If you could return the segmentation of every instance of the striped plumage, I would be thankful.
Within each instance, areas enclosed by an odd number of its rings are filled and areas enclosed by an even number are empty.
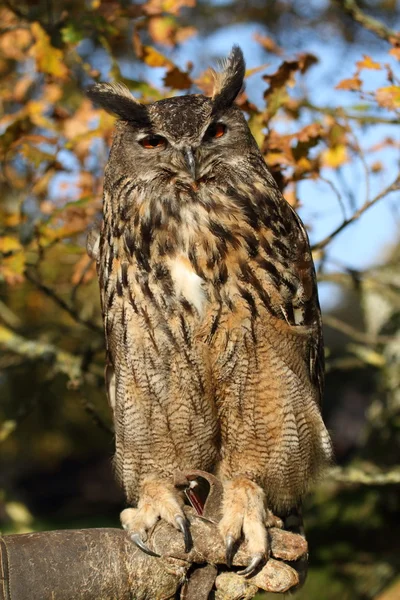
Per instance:
[[[298,504],[310,483],[330,459],[331,444],[319,411],[323,387],[323,347],[320,315],[314,269],[307,234],[298,216],[281,196],[242,115],[233,102],[242,85],[244,70],[242,52],[235,47],[222,73],[217,74],[214,97],[188,96],[159,101],[146,107],[137,103],[124,88],[106,84],[94,86],[90,97],[120,116],[105,176],[103,222],[96,254],[107,344],[108,364],[106,378],[114,415],[116,438],[115,469],[129,503],[139,507],[122,512],[123,526],[142,537],[159,516],[182,529],[182,498],[173,485],[174,472],[197,469],[217,473],[225,483],[224,512],[220,527],[231,555],[233,542],[243,533],[255,558],[250,570],[268,553],[265,526],[274,522],[268,511],[282,513]]]

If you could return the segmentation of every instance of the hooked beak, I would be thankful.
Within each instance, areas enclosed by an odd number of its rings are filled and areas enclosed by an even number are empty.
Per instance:
[[[192,149],[189,147],[187,147],[183,149],[183,153],[187,167],[191,174],[194,180],[196,177],[196,168],[195,161]]]

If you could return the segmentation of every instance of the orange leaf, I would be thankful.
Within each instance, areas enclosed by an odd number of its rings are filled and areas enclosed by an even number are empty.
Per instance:
[[[271,37],[264,35],[263,35],[256,33],[253,37],[253,39],[257,42],[266,50],[279,56],[283,54],[283,51]]]
[[[373,61],[371,57],[367,55],[363,55],[363,60],[357,62],[356,65],[359,70],[364,69],[368,69],[379,70],[381,69],[381,65],[377,62]]]
[[[340,89],[353,91],[357,91],[361,89],[362,82],[360,78],[356,76],[355,77],[346,79],[344,79],[338,83],[335,87],[335,89]]]
[[[400,60],[400,47],[393,47],[389,52],[390,55],[394,57],[398,60]]]
[[[376,94],[376,99],[379,105],[390,110],[395,110],[400,108],[400,86],[391,85],[393,86],[384,87],[377,89]]]

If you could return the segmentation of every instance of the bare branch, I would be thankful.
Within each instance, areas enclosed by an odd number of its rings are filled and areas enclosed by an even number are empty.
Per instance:
[[[41,342],[37,340],[33,341],[27,339],[17,334],[7,327],[0,324],[0,347],[11,352],[30,360],[43,360],[49,362],[54,372],[67,375],[71,383],[74,387],[80,385],[83,381],[82,356],[75,356],[51,344]],[[102,380],[103,376],[102,371],[98,372],[92,365],[88,371]]]
[[[370,334],[366,332],[361,332],[350,325],[332,315],[326,314],[323,319],[325,325],[343,333],[352,339],[361,343],[371,345],[375,345],[379,343],[389,343],[395,340],[395,336],[378,335]]]
[[[320,250],[327,246],[335,237],[349,225],[359,219],[361,215],[383,198],[391,193],[400,189],[400,175],[398,175],[395,181],[372,199],[365,202],[350,218],[346,219],[330,234],[322,240],[311,247],[312,251]]]
[[[98,334],[103,335],[103,330],[93,322],[82,317],[77,310],[70,306],[51,288],[40,281],[35,277],[27,270],[25,270],[24,274],[27,279],[33,284],[41,291],[53,300],[56,304],[70,315],[76,322],[86,326],[87,327]]]
[[[328,477],[338,482],[359,484],[364,485],[381,485],[400,484],[400,468],[395,468],[389,471],[383,471],[379,470],[375,467],[369,472],[364,469],[354,467],[346,468],[334,467],[329,473]]]
[[[364,13],[358,6],[355,0],[339,0],[344,9],[352,18],[366,29],[372,32],[379,37],[391,43],[400,43],[400,33],[391,29],[376,19]]]

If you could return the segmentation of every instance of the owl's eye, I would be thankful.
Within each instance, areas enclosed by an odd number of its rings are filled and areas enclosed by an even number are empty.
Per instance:
[[[207,130],[205,136],[206,137],[210,139],[211,138],[219,138],[223,136],[225,134],[226,130],[226,125],[220,122],[218,122],[210,125]]]
[[[166,140],[162,136],[156,135],[150,135],[143,138],[142,138],[139,142],[144,148],[149,149],[161,148],[166,146]]]

